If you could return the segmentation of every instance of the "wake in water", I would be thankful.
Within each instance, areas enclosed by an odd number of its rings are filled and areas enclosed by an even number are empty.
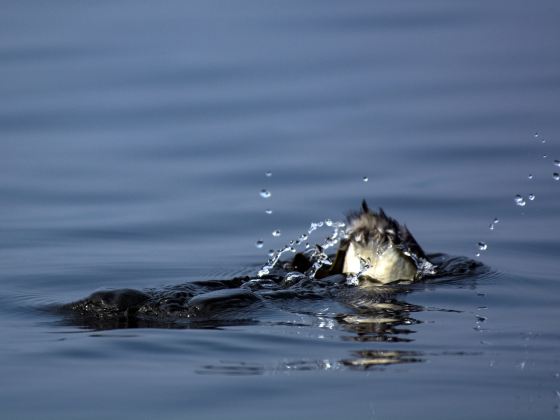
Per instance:
[[[308,317],[326,318],[322,308],[342,305],[346,310],[331,316],[332,320],[346,325],[355,324],[361,329],[368,318],[378,318],[402,319],[399,307],[410,311],[410,306],[399,297],[436,283],[473,281],[480,276],[489,272],[488,268],[479,262],[462,257],[451,257],[444,254],[431,254],[427,257],[439,266],[436,274],[427,274],[421,282],[397,282],[386,285],[366,281],[361,287],[349,286],[345,275],[338,274],[317,278],[294,269],[294,260],[278,264],[267,275],[238,277],[230,279],[197,281],[158,289],[137,290],[131,289],[108,290],[96,292],[82,300],[68,304],[50,307],[49,311],[63,315],[65,323],[97,329],[134,328],[213,328],[229,325],[258,324],[264,316],[270,323],[276,313],[281,323],[286,322],[286,314],[304,314]]]
[[[97,292],[80,301],[51,308],[64,315],[68,322],[97,329],[141,327],[160,327],[203,328],[258,322],[259,313],[280,310],[296,313],[302,312],[302,301],[334,301],[354,309],[338,319],[346,324],[353,323],[363,324],[370,310],[378,314],[389,308],[393,319],[396,295],[406,293],[423,284],[448,281],[481,274],[487,271],[483,264],[464,258],[452,258],[443,254],[426,255],[407,229],[381,211],[371,212],[364,201],[361,211],[350,214],[347,223],[328,220],[311,224],[307,233],[274,253],[256,275],[223,280],[196,281],[159,290],[151,289],[142,291],[130,289],[110,290]],[[312,233],[322,227],[332,228],[332,234],[323,242],[312,247],[307,241]],[[281,260],[282,256],[288,252],[296,254],[289,260]],[[327,253],[337,245],[339,250],[334,254]],[[297,252],[296,246],[304,246],[303,252]],[[311,310],[308,315],[320,315]],[[356,311],[362,315],[354,317]]]

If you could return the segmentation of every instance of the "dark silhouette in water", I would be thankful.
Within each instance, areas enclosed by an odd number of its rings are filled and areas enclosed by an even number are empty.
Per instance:
[[[376,213],[371,212],[364,201],[361,212],[349,215],[349,234],[347,239],[342,240],[333,264],[322,268],[311,276],[313,254],[296,253],[292,261],[284,263],[269,274],[259,277],[248,276],[222,280],[195,281],[158,290],[150,289],[142,291],[129,289],[99,291],[79,301],[57,307],[56,311],[62,314],[66,323],[96,329],[149,327],[168,328],[216,328],[227,325],[238,325],[258,322],[261,311],[281,311],[318,317],[317,305],[309,305],[305,302],[334,302],[348,309],[332,318],[342,329],[351,332],[350,340],[403,342],[410,341],[411,326],[418,322],[411,315],[424,309],[408,303],[402,298],[408,293],[431,284],[469,278],[487,271],[481,263],[465,258],[452,258],[442,254],[426,255],[406,228],[380,211]],[[361,280],[359,287],[348,285],[344,267],[348,265],[348,251],[353,246],[351,260],[359,255],[377,259]],[[423,274],[422,281],[411,282],[421,277],[417,271],[410,275],[412,265],[421,259],[437,266],[437,273]],[[401,273],[406,282],[373,282],[369,274],[383,274],[385,280]],[[381,360],[393,360],[393,356],[386,354],[379,356]]]
[[[286,308],[297,313],[297,305],[304,301],[331,300],[339,302],[350,308],[352,313],[336,316],[338,322],[359,334],[363,332],[390,333],[396,325],[415,323],[408,320],[410,313],[421,309],[402,300],[402,296],[431,284],[465,279],[486,272],[486,268],[480,263],[464,258],[450,258],[442,254],[432,254],[431,258],[439,264],[438,276],[432,276],[419,283],[361,287],[347,286],[345,276],[341,274],[313,279],[301,273],[287,270],[293,268],[291,264],[285,264],[286,268],[279,268],[272,274],[259,278],[247,276],[223,280],[213,280],[197,281],[168,287],[161,290],[145,290],[123,289],[99,291],[81,300],[57,307],[56,311],[62,314],[68,323],[95,329],[150,327],[173,328],[206,328],[234,324],[258,322],[258,310],[264,308]],[[369,331],[370,326],[359,317],[383,317],[395,320],[382,326],[382,331]]]

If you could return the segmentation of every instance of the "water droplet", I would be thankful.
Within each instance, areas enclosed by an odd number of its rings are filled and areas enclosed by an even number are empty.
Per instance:
[[[535,132],[534,134],[534,138],[537,139],[539,136],[538,132]]]
[[[546,141],[547,140],[543,139],[542,138],[541,143],[545,144],[543,143],[546,143]]]
[[[267,214],[271,214],[274,212],[270,209],[266,209],[265,212]]]
[[[543,158],[546,159],[547,157],[546,153],[545,155],[544,153]]]
[[[304,274],[297,272],[291,272],[287,274],[284,281],[286,283],[293,283],[301,280],[306,279],[306,276]]]
[[[495,228],[494,224],[492,222],[489,226],[490,231],[491,230],[494,230]]]
[[[497,218],[494,218],[493,223],[493,224],[497,224],[501,221]]]
[[[481,254],[479,253],[474,254],[477,256],[475,257],[480,257]]]
[[[554,165],[558,167],[560,167],[560,160],[554,160]]]
[[[306,240],[308,239],[308,235],[307,234],[303,234],[298,238],[302,241]]]
[[[277,229],[278,230],[274,230],[272,233],[272,234],[274,237],[278,237],[281,236],[281,231]]]
[[[529,174],[528,177],[528,179],[532,180],[533,179],[533,175],[531,174]]]
[[[369,180],[370,179],[366,176],[363,177],[363,182],[368,182]]]
[[[268,256],[271,257],[273,257],[275,255],[275,251],[272,249],[271,248],[268,252]]]
[[[265,171],[265,175],[266,177],[270,177],[272,176],[272,172],[271,171],[267,171],[266,173]]]
[[[260,192],[260,196],[263,198],[267,198],[271,197],[271,193],[267,190],[266,189],[262,189]]]
[[[260,249],[261,248],[263,247],[264,242],[262,240],[258,240],[255,245],[256,245],[256,247]]]
[[[325,222],[326,226],[331,227],[333,224],[332,220],[330,219],[326,219]]]
[[[553,179],[557,181],[560,180],[560,175],[558,173],[554,173],[553,175]]]
[[[487,244],[481,241],[479,243],[478,241],[478,246],[481,251],[483,251],[487,249],[488,248]]]
[[[520,195],[516,195],[514,199],[515,204],[522,207],[526,205],[526,203],[522,196]]]
[[[535,195],[533,194],[529,194],[528,197],[529,200],[533,201],[535,199]]]

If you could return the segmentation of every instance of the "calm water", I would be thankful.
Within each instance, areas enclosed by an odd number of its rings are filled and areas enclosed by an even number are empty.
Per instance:
[[[322,2],[106,1],[2,2],[0,21],[0,382],[0,417],[8,419],[187,418],[287,419],[556,418],[560,415],[560,278],[560,181],[553,180],[554,160],[560,157],[560,7],[556,1],[493,1],[455,2],[431,0],[427,2]],[[408,225],[425,249],[474,258],[479,240],[489,245],[480,258],[490,269],[488,273],[439,284],[421,285],[389,298],[404,309],[402,318],[371,320],[358,328],[344,323],[338,315],[359,312],[338,300],[295,301],[286,307],[249,310],[245,320],[213,329],[122,329],[99,331],[64,324],[59,317],[39,311],[46,305],[72,301],[102,288],[149,288],[256,272],[269,251],[302,234],[312,220],[341,219],[364,198]],[[525,207],[514,205],[516,193],[525,196]],[[263,187],[272,193],[267,200],[258,195]],[[496,216],[500,221],[492,232],[488,226]]]

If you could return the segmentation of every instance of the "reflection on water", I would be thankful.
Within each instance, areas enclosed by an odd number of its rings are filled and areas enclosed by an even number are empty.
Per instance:
[[[340,360],[303,360],[283,362],[273,366],[269,366],[262,364],[253,364],[249,362],[228,362],[224,361],[214,365],[206,365],[197,369],[195,373],[202,374],[227,375],[260,375],[270,373],[278,373],[295,371],[336,370],[344,368],[365,369],[379,369],[387,365],[413,363],[424,362],[423,354],[419,352],[394,350],[364,350],[352,352],[352,357]]]
[[[358,368],[373,368],[386,365],[408,363],[416,363],[424,361],[423,354],[419,352],[407,351],[384,351],[366,350],[364,351],[360,351],[354,352],[354,358],[346,359],[342,361],[343,365]]]

